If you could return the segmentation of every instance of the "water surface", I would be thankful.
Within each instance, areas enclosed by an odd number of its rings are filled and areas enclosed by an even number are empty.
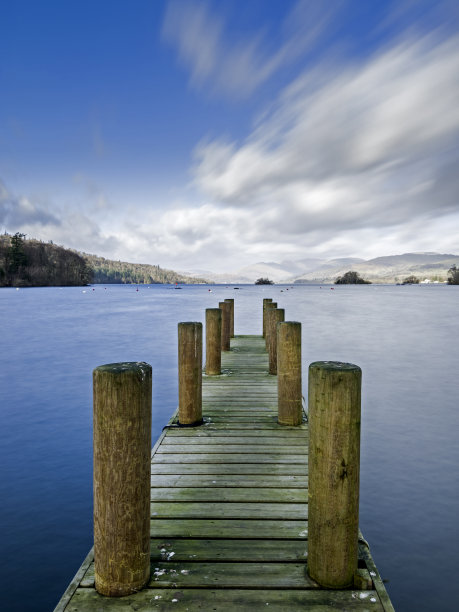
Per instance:
[[[92,545],[92,370],[100,364],[122,361],[146,361],[153,366],[153,441],[157,438],[177,404],[177,323],[181,321],[204,321],[205,308],[217,306],[224,298],[235,297],[235,333],[261,333],[263,297],[272,297],[286,312],[286,319],[302,322],[303,384],[306,388],[308,363],[319,360],[350,361],[362,367],[363,375],[361,492],[360,523],[397,612],[457,611],[455,575],[459,559],[459,415],[458,286],[298,286],[292,287],[234,286],[189,286],[177,291],[173,286],[116,286],[79,288],[0,289],[0,312],[2,325],[0,363],[0,515],[2,608],[9,612],[44,612],[52,610]]]

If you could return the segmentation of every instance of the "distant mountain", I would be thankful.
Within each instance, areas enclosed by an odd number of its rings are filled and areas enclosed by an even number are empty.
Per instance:
[[[192,272],[212,282],[226,284],[246,283],[253,284],[257,278],[263,277],[272,280],[276,283],[333,283],[337,277],[342,275],[351,270],[358,272],[361,277],[374,283],[392,283],[401,282],[407,277],[411,275],[417,276],[420,280],[428,279],[432,281],[446,281],[449,268],[453,265],[459,266],[459,256],[451,254],[427,253],[408,253],[400,255],[386,256],[365,260],[361,258],[339,258],[328,260],[316,258],[308,258],[296,261],[286,260],[279,262],[259,262],[242,268],[233,272],[220,274],[201,270]]]
[[[451,254],[425,253],[407,253],[399,255],[379,257],[368,260],[332,260],[323,264],[316,269],[302,274],[291,280],[298,283],[317,282],[334,282],[336,278],[351,270],[358,272],[360,276],[374,283],[392,283],[401,282],[407,277],[413,275],[418,277],[421,281],[427,279],[441,282],[446,281],[448,270],[454,265],[459,266],[459,256]]]

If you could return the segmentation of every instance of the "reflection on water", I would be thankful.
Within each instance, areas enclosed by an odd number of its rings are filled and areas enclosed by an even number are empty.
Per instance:
[[[104,363],[120,361],[145,361],[153,365],[153,440],[157,437],[177,404],[177,322],[182,321],[204,321],[204,311],[228,296],[236,298],[236,333],[260,333],[262,297],[273,297],[286,312],[286,320],[302,321],[304,387],[309,362],[328,359],[354,362],[363,368],[362,470],[361,479],[361,525],[397,611],[456,610],[453,575],[458,560],[459,445],[457,439],[459,420],[458,288],[443,286],[383,287],[374,286],[336,287],[300,286],[293,288],[242,286],[239,291],[223,287],[185,287],[179,292],[170,287],[99,286],[92,288],[1,289],[2,341],[0,376],[1,444],[0,520],[2,548],[1,573],[8,587],[3,604],[10,612],[25,610],[18,597],[27,597],[28,612],[52,609],[92,544],[92,369]]]

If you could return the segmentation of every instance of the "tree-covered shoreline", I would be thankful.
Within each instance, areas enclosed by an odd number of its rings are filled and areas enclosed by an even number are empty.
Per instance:
[[[12,236],[8,234],[0,235],[0,287],[68,286],[84,286],[92,283],[97,284],[188,284],[205,283],[205,280],[187,277],[170,270],[163,269],[156,265],[140,264],[109,260],[98,256],[79,252],[56,245],[51,242],[46,243],[35,239],[26,239],[25,235],[18,232]]]

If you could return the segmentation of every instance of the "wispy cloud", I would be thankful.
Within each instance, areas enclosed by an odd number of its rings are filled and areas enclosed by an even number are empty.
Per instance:
[[[19,231],[31,238],[36,238],[46,241],[51,240],[56,243],[69,247],[93,253],[115,253],[120,247],[117,237],[113,232],[102,229],[101,224],[91,213],[88,214],[76,209],[59,207],[50,202],[36,201],[34,197],[12,194],[0,179],[0,230],[12,233]]]
[[[177,0],[171,0],[167,6],[162,32],[164,40],[176,48],[181,62],[190,72],[190,81],[194,87],[203,88],[215,94],[224,94],[236,98],[246,98],[282,68],[294,61],[316,43],[337,13],[333,11],[322,3],[309,0],[299,0],[280,27],[280,44],[273,49],[262,26],[257,34],[248,38],[230,41],[224,20],[212,11],[207,3],[194,1],[184,3]]]
[[[299,236],[321,239],[323,232],[342,234],[365,228],[392,228],[405,223],[459,213],[458,190],[459,135],[459,37],[442,41],[427,35],[420,40],[405,41],[379,52],[361,64],[320,65],[314,72],[305,73],[283,91],[274,109],[258,126],[243,144],[217,140],[201,144],[196,150],[195,184],[213,203],[252,210],[254,221],[268,240]]]
[[[9,192],[0,178],[0,227],[7,229],[11,228],[15,231],[29,224],[40,226],[52,225],[56,227],[60,226],[60,220],[43,205],[38,204],[30,198],[22,196],[17,196]]]

